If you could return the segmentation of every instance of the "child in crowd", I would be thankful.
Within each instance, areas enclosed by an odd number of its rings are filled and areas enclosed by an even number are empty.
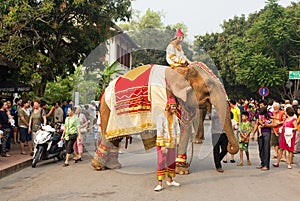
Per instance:
[[[249,152],[248,148],[249,144],[250,134],[252,130],[252,126],[248,119],[249,115],[250,114],[246,111],[243,111],[241,115],[242,120],[240,125],[239,132],[239,139],[240,157],[240,162],[236,165],[239,166],[243,166],[243,152],[244,150],[247,158],[247,165],[251,165],[251,163],[249,157]]]
[[[14,118],[11,114],[10,110],[8,110],[7,113],[9,119],[8,119],[10,124],[12,128],[15,128],[15,122]]]
[[[262,126],[263,128],[265,124],[270,124],[271,122],[269,114],[268,113],[266,114],[259,115],[259,121],[258,119],[259,123],[258,128],[259,136],[257,137],[261,137],[262,135]]]

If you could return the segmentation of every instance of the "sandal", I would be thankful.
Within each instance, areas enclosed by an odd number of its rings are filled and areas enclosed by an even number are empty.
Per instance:
[[[261,170],[262,171],[268,171],[270,169],[266,167],[262,167]]]
[[[28,155],[24,152],[19,153],[22,155]]]
[[[63,167],[66,167],[70,165],[66,163],[65,163],[64,162]]]
[[[292,169],[292,166],[290,165],[288,165],[288,169]]]
[[[275,167],[279,167],[279,164],[277,163],[271,164]]]

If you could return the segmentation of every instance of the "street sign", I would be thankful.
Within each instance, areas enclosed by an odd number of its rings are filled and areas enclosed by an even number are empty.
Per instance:
[[[264,97],[268,96],[270,92],[268,88],[263,86],[264,87],[260,87],[258,91],[259,95],[263,97]]]
[[[300,71],[289,71],[289,79],[300,79]]]

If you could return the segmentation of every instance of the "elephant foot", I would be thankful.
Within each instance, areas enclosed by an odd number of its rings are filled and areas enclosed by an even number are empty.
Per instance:
[[[185,175],[189,174],[189,170],[188,167],[176,167],[175,171],[177,175],[178,174],[181,175]]]
[[[195,139],[194,138],[193,143],[198,144],[202,144],[204,142],[200,139]]]
[[[92,167],[94,167],[94,169],[98,171],[105,170],[105,166],[97,160],[95,159],[93,159],[91,163]]]
[[[105,168],[108,169],[120,169],[122,165],[118,162],[113,162],[115,163],[108,162],[107,164],[106,162]]]

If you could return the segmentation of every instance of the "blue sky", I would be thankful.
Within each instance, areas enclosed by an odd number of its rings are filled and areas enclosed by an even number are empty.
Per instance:
[[[195,35],[202,35],[206,33],[217,32],[221,32],[220,26],[224,20],[232,19],[235,15],[240,16],[244,13],[247,17],[249,13],[253,13],[262,9],[265,5],[265,0],[133,0],[132,5],[133,9],[140,10],[143,15],[148,8],[155,11],[161,11],[164,13],[164,17],[163,21],[165,25],[171,24],[175,24],[179,22],[186,24],[188,28],[188,38],[192,40]],[[299,2],[299,0],[279,0],[279,4],[286,6],[291,4],[291,2]]]

